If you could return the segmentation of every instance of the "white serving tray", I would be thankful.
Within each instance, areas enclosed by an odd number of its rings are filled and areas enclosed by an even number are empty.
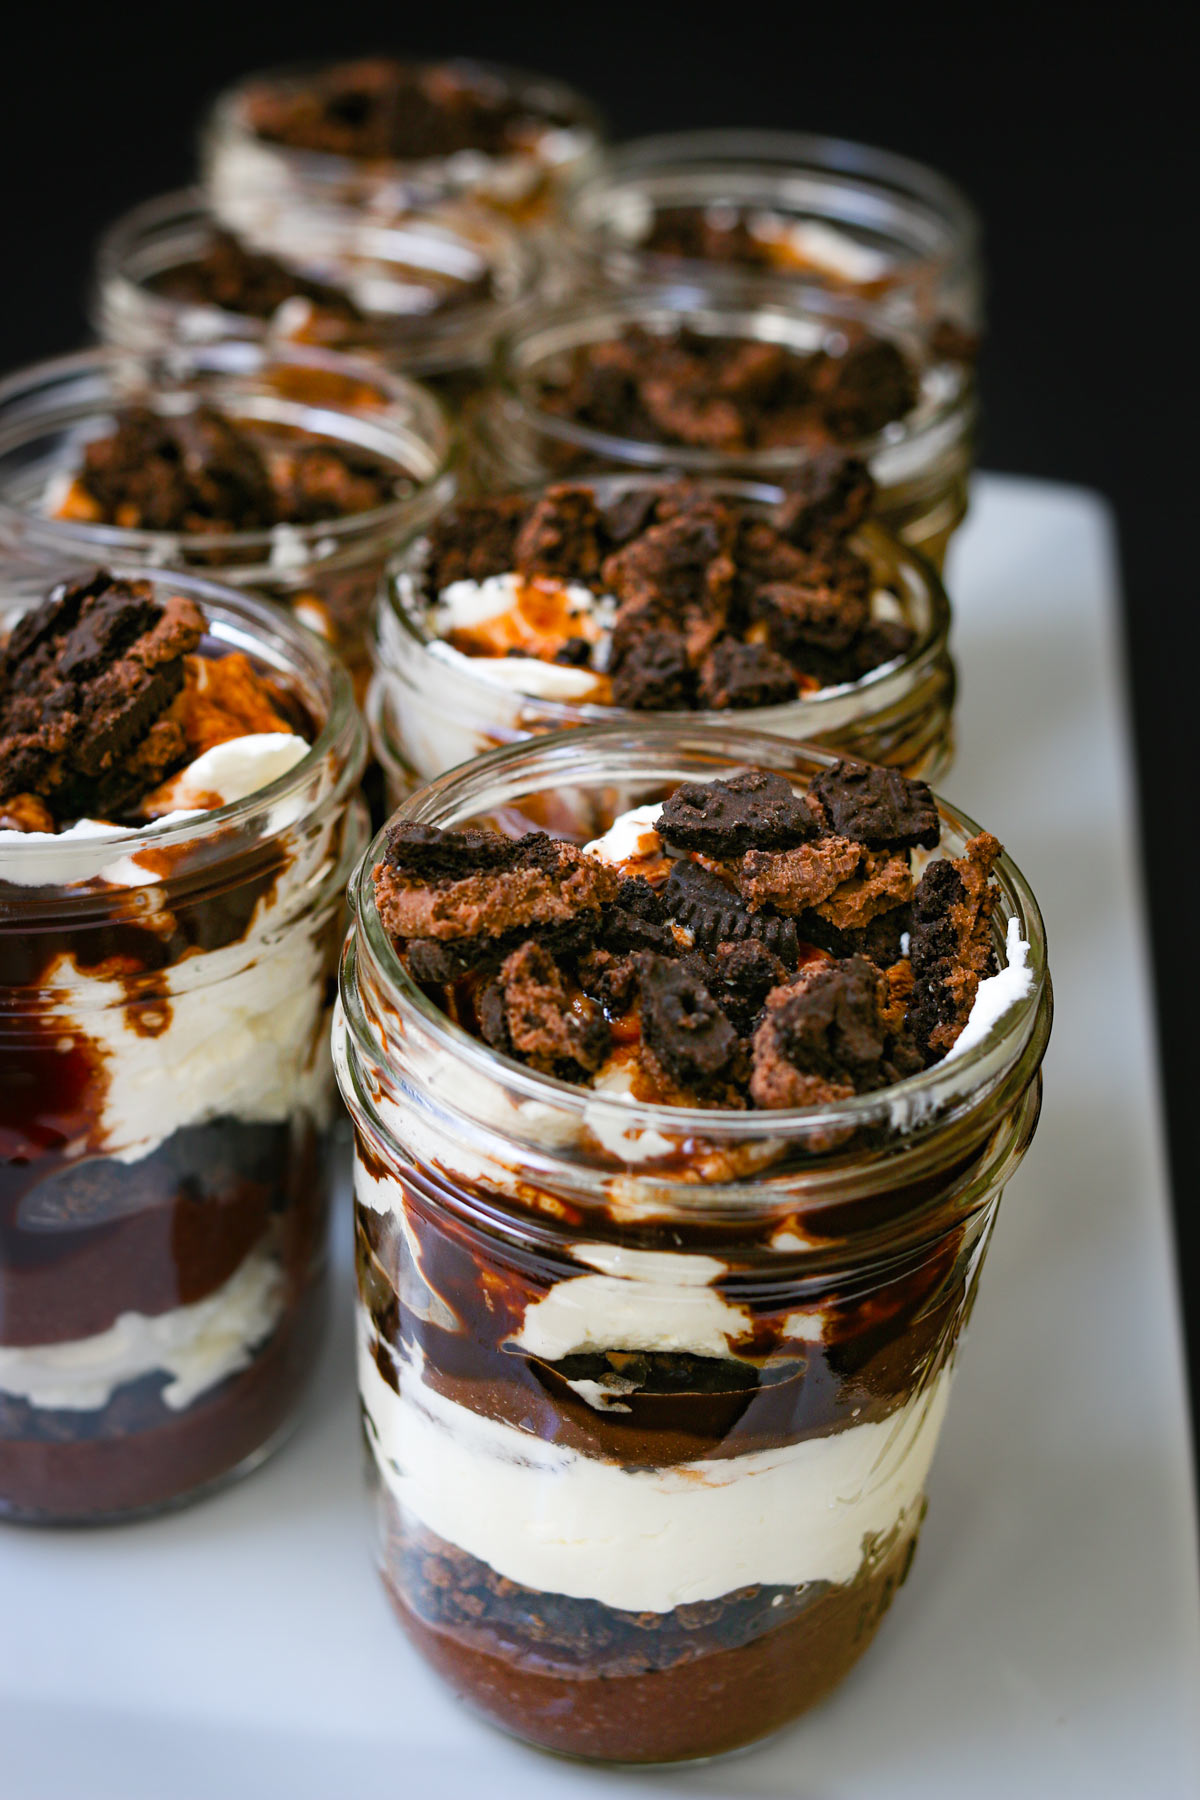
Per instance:
[[[1200,1623],[1179,1320],[1170,1242],[1118,621],[1117,570],[1109,515],[1097,497],[1062,486],[984,477],[950,566],[962,684],[958,757],[948,794],[1005,839],[1045,906],[1058,1007],[1040,1132],[1004,1203],[932,1480],[930,1515],[913,1573],[863,1666],[820,1712],[757,1750],[712,1765],[647,1776],[593,1770],[530,1752],[473,1720],[422,1667],[393,1624],[371,1568],[352,1373],[345,1221],[340,1306],[316,1401],[291,1445],[247,1483],[172,1517],[89,1533],[0,1528],[0,1800],[551,1800],[607,1795],[765,1796],[805,1800],[1193,1800],[1200,1791]]]

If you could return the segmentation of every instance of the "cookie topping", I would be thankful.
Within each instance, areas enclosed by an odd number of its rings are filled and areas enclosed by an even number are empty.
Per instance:
[[[119,822],[152,819],[183,806],[195,810],[225,804],[224,797],[188,786],[185,764],[203,769],[205,753],[234,739],[266,735],[282,741],[303,739],[307,726],[291,698],[260,675],[242,652],[212,658],[199,653],[206,623],[197,605],[182,596],[159,597],[150,581],[126,581],[100,572],[58,585],[40,605],[21,616],[0,652],[0,800],[8,829],[49,832],[81,818]]]
[[[167,416],[142,405],[125,409],[112,432],[87,444],[82,464],[54,516],[129,529],[177,532],[192,535],[264,531],[281,524],[310,524],[373,509],[397,497],[407,478],[367,450],[311,439],[294,432],[261,432],[204,403],[183,414]]]
[[[487,658],[516,655],[589,672],[581,697],[634,710],[741,709],[788,704],[817,688],[851,682],[910,649],[912,630],[890,616],[896,597],[876,586],[871,563],[846,541],[871,493],[865,471],[834,457],[806,489],[797,488],[780,506],[776,522],[742,502],[720,498],[697,484],[683,482],[631,488],[602,508],[588,486],[556,483],[533,502],[519,494],[463,504],[439,518],[425,540],[421,581],[431,629],[463,655]],[[530,693],[556,691],[527,673]]]
[[[148,284],[155,291],[184,305],[208,306],[258,319],[270,319],[287,300],[298,298],[306,300],[323,315],[347,322],[361,322],[363,315],[348,293],[335,286],[311,279],[268,254],[252,249],[230,232],[215,228],[195,259],[166,270],[153,277]]]
[[[419,160],[448,157],[467,150],[498,156],[528,149],[535,134],[561,122],[549,110],[532,117],[528,106],[486,71],[460,69],[450,64],[415,64],[378,56],[331,66],[308,77],[303,84],[275,84],[265,80],[248,88],[246,100],[247,120],[257,137],[297,149],[365,159]]]
[[[907,779],[897,770],[844,760],[814,779],[809,794],[819,802],[834,829],[843,835],[871,847],[891,849],[932,848],[939,842],[940,828],[933,795],[926,783]]]
[[[789,444],[818,449],[871,436],[912,411],[919,397],[918,373],[895,343],[855,327],[846,327],[847,345],[838,355],[824,349],[805,354],[776,343],[703,334],[683,328],[672,334],[653,332],[634,324],[617,339],[581,345],[572,353],[566,376],[542,382],[538,400],[547,411],[608,435],[667,445],[737,453]]]
[[[874,1091],[939,1061],[964,1030],[980,982],[994,966],[988,921],[998,893],[988,878],[1000,846],[983,835],[960,858],[931,861],[914,891],[909,849],[874,847],[833,830],[826,808],[797,793],[779,772],[754,770],[721,781],[681,783],[662,805],[633,809],[585,849],[536,831],[514,840],[474,828],[448,832],[404,821],[394,828],[374,876],[378,912],[409,970],[456,1021],[500,1052],[548,1074],[648,1102],[722,1109],[803,1107]],[[922,805],[923,786],[898,777],[891,804],[908,818]],[[981,1033],[1029,983],[1013,981],[974,1030]]]
[[[818,821],[808,802],[778,773],[755,770],[729,778],[706,783],[682,783],[664,804],[659,828],[664,841],[674,848],[718,858],[736,857],[751,849],[786,849],[815,835]]]

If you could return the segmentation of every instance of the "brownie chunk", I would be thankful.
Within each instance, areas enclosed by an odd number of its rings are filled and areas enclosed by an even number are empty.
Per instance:
[[[300,83],[263,82],[248,89],[246,106],[249,123],[258,137],[298,149],[365,159],[421,160],[448,157],[464,150],[499,155],[526,148],[530,131],[559,121],[549,108],[535,118],[504,84],[482,71],[465,71],[448,64],[410,63],[390,57],[371,57],[319,70]]]
[[[46,600],[18,621],[0,657],[0,796],[35,795],[60,823],[83,816],[120,818],[184,759],[188,748],[184,725],[172,708],[185,683],[185,658],[198,647],[205,627],[199,608],[181,596],[158,601],[149,582],[116,580],[101,570],[90,577],[57,586]]]
[[[685,1087],[701,1088],[725,1072],[738,1046],[738,1034],[699,976],[682,962],[668,960],[650,953],[642,953],[635,959],[639,978],[644,1042],[673,1080]]]
[[[521,527],[531,508],[527,497],[513,494],[472,502],[462,502],[446,510],[433,520],[428,532],[426,569],[428,591],[432,599],[457,580],[481,582],[491,576],[511,571],[515,566],[515,545]]]
[[[394,468],[371,452],[354,446],[325,443],[306,443],[278,458],[275,474],[278,518],[300,526],[360,514],[384,506],[397,496],[397,476]]]
[[[114,432],[87,444],[77,483],[99,511],[99,522],[127,528],[198,533],[268,529],[280,518],[267,466],[247,434],[211,406],[202,405],[179,417],[167,417],[144,407],[132,407],[120,415]]]
[[[879,971],[863,957],[808,966],[791,985],[776,989],[768,996],[766,1016],[754,1036],[751,1092],[758,1105],[772,1108],[805,1106],[871,1091],[897,1078],[900,1071],[894,1058],[886,1016],[891,995]],[[919,1064],[905,1051],[899,1059],[911,1071]]]
[[[303,298],[326,315],[350,322],[362,321],[363,315],[348,293],[336,286],[309,279],[272,256],[250,248],[227,230],[215,229],[197,258],[154,276],[149,283],[153,290],[181,303],[215,308],[259,319],[269,319],[288,299]]]
[[[696,676],[689,660],[685,639],[680,632],[669,629],[651,629],[636,633],[615,656],[611,669],[613,702],[630,710],[673,711],[690,708],[694,697]]]
[[[710,709],[733,709],[781,705],[795,699],[799,692],[799,680],[792,665],[769,647],[726,637],[718,641],[700,669],[699,693],[702,704]]]
[[[911,1032],[927,1063],[937,1062],[955,1042],[969,1016],[980,979],[996,970],[989,924],[999,893],[987,879],[1002,847],[991,834],[982,833],[968,842],[963,858],[941,858],[928,864],[913,895],[910,955],[914,982],[909,1018]]]
[[[789,492],[776,511],[775,522],[784,536],[799,548],[810,550],[829,539],[846,537],[866,518],[874,502],[877,487],[869,468],[861,459],[828,449],[814,454],[789,483]]]
[[[484,1039],[495,1048],[512,1055],[544,1073],[570,1075],[596,1071],[605,1059],[611,1039],[610,1027],[595,1002],[572,992],[545,946],[534,941],[527,941],[505,958],[494,981],[482,993],[478,1008]]]
[[[906,778],[898,770],[845,760],[822,772],[811,782],[810,795],[819,802],[837,833],[873,847],[897,850],[916,847],[933,848],[939,843],[940,825],[932,792],[926,783]]]
[[[619,884],[617,871],[568,843],[534,831],[514,840],[480,830],[449,831],[402,822],[389,835],[384,860],[374,870],[376,902],[384,927],[394,938],[451,940],[499,936],[518,927],[565,922],[614,901]]]
[[[788,966],[794,968],[799,958],[799,945],[794,922],[769,910],[752,910],[745,900],[715,872],[686,858],[674,862],[662,897],[672,916],[691,929],[696,946],[709,951],[722,943],[757,938]]]
[[[817,835],[817,817],[805,798],[795,794],[789,782],[779,773],[756,770],[710,783],[683,782],[664,804],[658,827],[663,840],[681,850],[696,851],[718,859],[737,857],[752,849],[786,849]]]
[[[740,891],[750,903],[758,907],[769,905],[792,917],[826,899],[858,873],[863,859],[862,846],[840,836],[828,836],[781,851],[752,850],[746,853],[737,875]]]
[[[558,484],[547,489],[525,520],[515,540],[513,555],[516,569],[525,576],[544,575],[586,583],[598,577],[604,552],[601,517],[591,492],[585,487]]]
[[[621,604],[612,647],[616,659],[639,633],[651,629],[673,629],[683,634],[690,663],[699,664],[725,626],[737,568],[731,553],[735,538],[735,521],[728,508],[696,490],[670,514],[604,560],[602,582]]]

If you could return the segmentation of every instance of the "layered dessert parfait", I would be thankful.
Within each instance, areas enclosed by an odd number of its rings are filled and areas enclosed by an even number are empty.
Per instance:
[[[588,171],[597,158],[603,127],[593,107],[571,89],[541,76],[471,61],[423,62],[382,56],[250,75],[220,96],[205,129],[202,145],[206,189],[222,221],[269,247],[293,233],[300,217],[346,209],[386,222],[410,206],[469,198],[526,227],[543,225],[553,216],[566,183]]]
[[[877,304],[891,317],[937,335],[947,350],[969,359],[976,351],[983,307],[978,220],[966,197],[943,175],[909,159],[856,143],[805,134],[763,131],[707,131],[649,137],[620,145],[569,196],[567,214],[576,250],[589,268],[624,285],[700,272],[768,287],[825,288]]]
[[[865,464],[830,451],[814,457],[788,492],[741,484],[617,476],[462,502],[446,510],[398,557],[378,612],[369,707],[377,750],[394,798],[489,748],[531,733],[650,713],[742,714],[744,724],[841,748],[927,776],[948,762],[954,674],[947,647],[948,603],[934,572],[879,526],[867,523],[875,487]]]
[[[756,300],[714,285],[663,284],[617,294],[585,296],[548,309],[512,330],[499,345],[494,384],[471,423],[472,462],[479,480],[493,488],[611,468],[669,469],[696,476],[732,475],[769,482],[788,482],[817,453],[833,448],[852,452],[870,466],[878,487],[877,515],[940,566],[949,536],[965,512],[973,413],[973,382],[963,365],[933,350],[927,336],[904,332],[856,304],[827,296]]]
[[[306,221],[280,252],[262,249],[217,222],[197,191],[164,195],[134,209],[109,229],[99,247],[94,312],[99,335],[114,345],[143,354],[228,337],[307,343],[379,358],[454,395],[479,381],[495,335],[505,328],[542,280],[541,259],[533,245],[494,214],[466,205],[410,210],[393,224],[377,226],[349,215],[318,230]]]
[[[344,961],[334,1059],[355,1126],[361,1396],[379,1510],[381,1573],[407,1633],[458,1694],[512,1732],[556,1751],[614,1761],[671,1761],[726,1752],[785,1724],[833,1689],[867,1647],[911,1565],[956,1354],[1000,1193],[1036,1126],[1050,1000],[1038,908],[997,842],[898,772],[823,756],[758,734],[657,724],[637,735],[608,727],[498,752],[414,797],[369,851],[352,891],[357,919]],[[565,779],[587,785],[608,826],[593,842],[500,829]]]
[[[322,1322],[332,1077],[326,1040],[344,883],[365,835],[355,790],[365,751],[348,679],[316,639],[261,605],[187,576],[144,580],[95,571],[62,583],[24,612],[5,606],[0,660],[0,1517],[52,1522],[108,1519],[169,1505],[256,1464],[289,1426],[315,1361]]]
[[[382,568],[396,540],[431,515],[449,494],[450,423],[436,399],[413,382],[372,364],[321,349],[227,341],[168,351],[161,357],[133,358],[114,350],[91,350],[31,367],[0,382],[0,545],[20,561],[54,569],[90,558],[161,567],[191,565],[277,600],[327,639],[365,684],[367,626]]]

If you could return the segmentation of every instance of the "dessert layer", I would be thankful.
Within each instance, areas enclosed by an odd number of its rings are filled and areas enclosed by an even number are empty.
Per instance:
[[[382,1477],[400,1504],[432,1532],[524,1586],[631,1610],[663,1613],[756,1583],[793,1588],[812,1582],[850,1583],[873,1547],[916,1516],[948,1394],[949,1372],[944,1370],[891,1418],[774,1450],[662,1469],[631,1468],[579,1454],[448,1401],[425,1381],[417,1355],[399,1370],[399,1392],[380,1375],[366,1329],[360,1350],[360,1389],[370,1442]]]
[[[117,1389],[148,1374],[162,1373],[170,1377],[161,1391],[164,1406],[181,1412],[230,1375],[247,1366],[255,1350],[275,1329],[285,1302],[286,1280],[277,1256],[265,1246],[251,1252],[222,1287],[201,1301],[151,1316],[123,1312],[107,1330],[90,1337],[26,1347],[0,1344],[0,1394],[19,1397],[38,1409],[94,1411],[107,1407]]]

